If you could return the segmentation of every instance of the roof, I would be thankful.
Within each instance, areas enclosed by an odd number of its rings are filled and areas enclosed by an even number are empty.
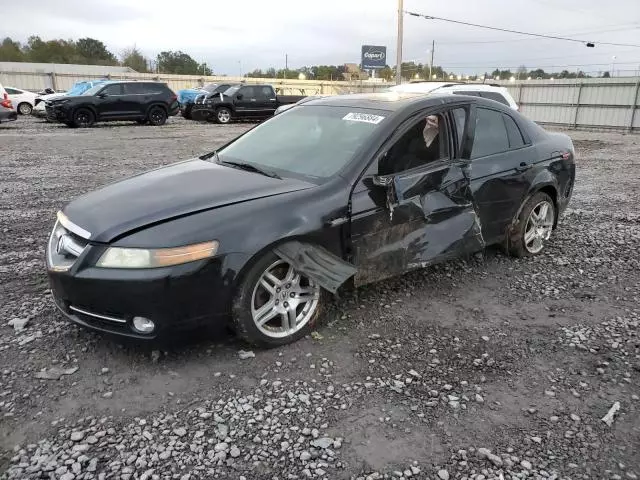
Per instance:
[[[373,109],[391,111],[396,111],[411,105],[417,104],[421,104],[425,106],[442,104],[442,96],[436,97],[418,93],[392,92],[386,92],[384,93],[372,93],[358,94],[340,95],[317,98],[304,103],[304,105],[329,106],[334,106]],[[456,98],[461,98],[457,94]]]
[[[88,65],[70,64],[42,63],[18,62],[0,62],[0,72],[6,73],[15,72],[38,73],[51,73],[66,74],[89,75],[87,76],[96,75],[119,74],[126,73],[137,73],[129,67],[115,66]]]

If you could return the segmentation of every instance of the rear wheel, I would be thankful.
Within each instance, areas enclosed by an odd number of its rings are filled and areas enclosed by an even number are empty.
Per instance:
[[[254,264],[245,277],[234,300],[233,311],[233,319],[235,330],[240,337],[251,344],[263,347],[272,347],[291,343],[308,334],[315,326],[322,312],[326,294],[319,285],[271,252]]]
[[[152,107],[148,114],[148,121],[150,125],[156,126],[160,126],[166,123],[167,118],[167,114],[165,110],[161,107]]]
[[[556,211],[554,203],[550,196],[543,192],[538,192],[528,199],[521,210],[517,223],[513,229],[509,239],[509,253],[517,257],[522,257],[536,255],[543,251],[545,244],[550,237],[552,233],[556,217]]]
[[[81,128],[87,128],[92,126],[95,122],[95,116],[92,111],[84,108],[81,108],[76,111],[73,116],[73,126]]]
[[[23,102],[18,105],[17,110],[20,114],[25,115],[29,115],[31,114],[33,109],[32,105],[26,102]]]
[[[224,107],[221,107],[216,110],[215,117],[216,121],[221,124],[228,124],[231,120],[232,116],[231,112],[228,108]]]

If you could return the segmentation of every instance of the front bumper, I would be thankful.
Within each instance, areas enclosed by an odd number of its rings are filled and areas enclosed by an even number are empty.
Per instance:
[[[108,269],[81,265],[90,259],[94,259],[98,253],[89,251],[82,254],[74,265],[67,271],[55,271],[49,266],[48,277],[56,307],[72,322],[91,329],[139,339],[152,339],[172,331],[190,328],[223,318],[230,313],[233,281],[230,277],[227,257],[223,256],[171,267],[151,269]],[[156,326],[153,332],[146,334],[138,332],[133,326],[133,317],[144,317],[152,320]],[[88,246],[88,250],[97,249],[103,252],[103,247]]]
[[[49,106],[45,106],[47,120],[55,122],[62,122],[69,121],[68,115],[67,111],[60,108],[53,107]]]
[[[213,106],[206,104],[193,104],[191,111],[191,115],[193,119],[198,120],[202,120],[207,118],[215,113]]]

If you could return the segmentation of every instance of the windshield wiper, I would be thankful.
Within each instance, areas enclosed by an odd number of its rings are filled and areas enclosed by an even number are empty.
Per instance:
[[[219,160],[217,150],[213,150],[215,151],[210,152],[199,157],[199,158],[203,160],[207,160],[213,158],[214,156],[216,160]]]
[[[273,178],[281,179],[281,177],[275,173],[261,168],[249,163],[220,160],[218,157],[218,163],[223,165],[227,165],[248,171],[250,171],[264,175]]]

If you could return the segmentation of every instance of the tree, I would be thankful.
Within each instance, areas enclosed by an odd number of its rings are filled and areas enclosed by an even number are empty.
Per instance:
[[[605,71],[602,75],[602,78],[611,78],[610,72],[609,71]]]
[[[189,55],[181,51],[164,51],[157,55],[157,67],[159,72],[164,73],[182,74],[193,75],[202,74],[202,67]]]
[[[43,41],[39,36],[32,36],[28,39],[25,51],[27,59],[32,62],[53,63],[77,63],[80,59],[76,49],[75,43],[71,40],[64,40],[60,39],[56,40]]]
[[[519,79],[523,79],[527,77],[527,70],[526,66],[522,65],[516,70],[516,77]]]
[[[130,68],[137,72],[144,73],[149,72],[148,65],[148,61],[137,48],[135,45],[125,49],[121,54],[121,64]]]
[[[117,60],[114,54],[109,51],[103,42],[92,38],[82,38],[75,42],[75,46],[77,53],[81,58],[83,64],[106,65],[117,65]]]
[[[0,61],[18,61],[16,62],[24,61],[25,57],[21,46],[19,42],[15,41],[8,37],[5,37],[0,45]]]
[[[538,68],[529,72],[529,76],[530,76],[534,79],[544,79],[549,78],[549,75],[542,69]]]
[[[386,64],[384,68],[377,71],[376,74],[377,77],[382,78],[387,81],[391,81],[394,77],[394,73],[392,69],[387,65]]]

